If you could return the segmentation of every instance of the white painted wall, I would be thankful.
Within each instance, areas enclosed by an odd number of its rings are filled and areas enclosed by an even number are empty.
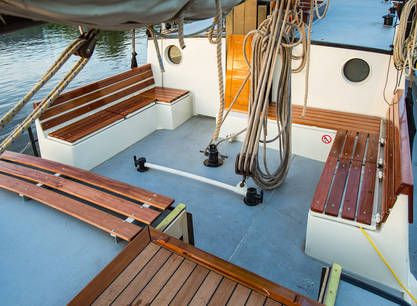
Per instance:
[[[383,97],[383,92],[390,55],[364,51],[323,46],[311,45],[311,60],[309,84],[308,106],[369,115],[374,115],[384,117],[387,107]],[[148,60],[152,65],[157,85],[162,86],[186,89],[191,91],[194,97],[194,113],[215,117],[217,113],[219,103],[216,58],[216,47],[208,42],[208,38],[185,38],[186,47],[182,52],[182,61],[178,66],[167,61],[166,52],[168,45],[178,45],[178,39],[167,39],[158,41],[163,57],[166,72],[161,75],[155,49],[152,41],[148,41]],[[345,79],[342,73],[343,65],[351,58],[362,58],[370,65],[370,76],[365,81],[355,84]],[[304,102],[305,78],[305,71],[292,75],[292,103],[301,106]],[[396,70],[391,62],[386,92],[387,100],[392,99],[396,76]],[[223,40],[223,67],[225,67],[225,40]],[[298,62],[294,61],[293,67],[298,66]],[[301,50],[295,49],[295,54]],[[273,95],[277,92],[273,88]]]
[[[313,45],[311,45],[311,62],[309,80],[309,85],[308,106],[361,114],[385,117],[387,106],[383,98],[383,93],[390,56],[385,54],[381,54],[372,52]],[[370,74],[368,78],[362,82],[358,83],[353,83],[345,79],[342,72],[344,64],[352,58],[360,58],[368,62],[370,69]],[[304,101],[304,94],[305,70],[296,74],[292,74],[292,103],[298,105],[303,105]],[[393,90],[395,86],[396,74],[396,70],[391,61],[389,76],[386,92],[386,96],[389,102],[393,95]],[[293,61],[293,67],[298,66],[298,62]],[[300,50],[295,50],[295,55]]]
[[[208,38],[189,38],[185,40],[186,48],[182,50],[182,60],[180,64],[176,65],[171,63],[167,58],[166,54],[168,46],[173,45],[179,46],[177,39],[170,39],[158,40],[165,68],[165,73],[161,74],[153,41],[148,41],[148,60],[152,65],[156,86],[162,86],[189,90],[192,94],[194,98],[194,113],[214,117],[218,113],[219,101],[217,73],[216,46],[209,43]],[[222,51],[222,55],[223,67],[225,67],[225,41],[223,38]],[[225,76],[225,69],[223,73]]]

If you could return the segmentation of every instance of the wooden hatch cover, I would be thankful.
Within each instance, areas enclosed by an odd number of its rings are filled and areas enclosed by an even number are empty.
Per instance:
[[[212,255],[154,229],[148,226],[141,231],[134,240],[97,275],[68,305],[72,305],[198,305],[296,305],[322,305],[317,302]]]

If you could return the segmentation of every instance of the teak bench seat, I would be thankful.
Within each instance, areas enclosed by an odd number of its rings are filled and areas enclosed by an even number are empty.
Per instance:
[[[42,128],[49,131],[49,136],[73,143],[115,122],[125,119],[125,117],[157,101],[170,103],[180,98],[189,92],[185,90],[159,87],[148,88],[155,85],[151,65],[148,64],[131,70],[62,94],[45,112],[40,118]],[[36,108],[37,103],[33,104]]]
[[[279,305],[322,305],[317,302],[232,264],[147,226],[136,237],[120,254],[116,257],[71,301],[69,305],[171,305]]]
[[[144,224],[151,224],[161,214],[160,210],[164,210],[170,207],[174,200],[161,195],[80,169],[70,166],[32,156],[6,151],[0,157],[0,186],[38,201],[77,218],[125,240],[130,241],[140,230]],[[136,220],[135,224],[126,222],[126,217]],[[115,214],[123,216],[124,219],[115,216]],[[142,206],[141,202],[151,207]],[[94,207],[99,206],[100,210]]]
[[[349,129],[338,130],[336,137],[326,162],[311,204],[311,211],[350,220],[369,225],[372,223],[375,199],[375,186],[379,169],[383,166],[382,185],[382,199],[380,215],[377,219],[377,223],[386,221],[389,211],[393,206],[397,197],[401,193],[408,195],[409,207],[409,222],[412,222],[413,210],[413,183],[407,119],[404,96],[401,98],[403,91],[398,91],[395,96],[388,110],[385,126],[385,141],[383,165],[378,164],[378,153],[383,154],[380,150],[380,134],[378,130],[371,129],[358,120],[356,126]]]

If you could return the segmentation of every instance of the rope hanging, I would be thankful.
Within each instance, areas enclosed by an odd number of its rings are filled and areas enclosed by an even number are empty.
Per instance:
[[[303,12],[300,8],[300,0],[295,1],[291,9],[291,0],[281,1],[269,17],[261,24],[257,30],[250,31],[245,37],[243,45],[244,56],[250,71],[238,91],[230,106],[224,115],[224,92],[222,91],[223,79],[219,72],[219,83],[220,103],[215,132],[210,144],[217,140],[221,126],[232,108],[247,81],[251,78],[251,84],[248,111],[248,127],[218,141],[215,145],[218,145],[227,139],[233,138],[245,132],[245,137],[240,154],[236,158],[235,170],[245,178],[250,175],[258,185],[265,189],[272,189],[277,187],[285,180],[289,168],[291,152],[291,72],[299,72],[306,68],[305,95],[304,102],[306,106],[308,95],[308,82],[311,28],[314,13],[320,19],[324,18],[329,6],[329,1],[327,1],[323,14],[319,13],[317,0],[311,0],[308,24],[303,23]],[[270,94],[272,89],[273,77],[277,60],[281,60],[281,71],[278,83],[277,96],[276,119],[276,136],[272,139],[268,139],[267,121]],[[279,165],[275,171],[271,171],[267,161],[267,154],[266,145],[275,141],[278,143],[278,153]],[[252,43],[252,64],[248,60],[245,47],[249,36],[253,36]],[[263,168],[258,160],[259,143],[263,143]],[[302,43],[302,53],[299,57],[292,54],[292,49]],[[291,63],[292,59],[301,61],[298,67],[291,71]],[[218,68],[221,67],[221,54],[217,53],[218,61]]]
[[[85,55],[81,57],[73,67],[56,86],[40,103],[0,144],[0,154],[4,152],[25,130],[29,128],[34,121],[41,116],[51,103],[53,103],[70,82],[87,63],[94,49],[98,31],[94,30],[83,34],[69,45],[47,72],[29,93],[20,101],[1,119],[0,123],[2,129],[12,119],[38,90],[53,76],[72,54]]]
[[[416,41],[417,37],[416,14],[416,0],[409,0],[404,6],[401,15],[400,21],[398,26],[396,35],[394,40],[393,61],[395,66],[397,70],[404,70],[407,77],[411,76],[413,72],[417,70],[417,46]],[[408,22],[411,18],[412,23],[408,33],[407,32]]]
[[[135,29],[133,29],[131,30],[132,38],[132,50],[131,67],[132,69],[138,67],[137,60],[136,58],[137,54],[135,50]]]

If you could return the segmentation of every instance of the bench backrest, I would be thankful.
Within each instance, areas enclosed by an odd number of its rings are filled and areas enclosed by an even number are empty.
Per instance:
[[[413,219],[413,178],[411,160],[411,154],[409,140],[408,125],[404,91],[398,89],[387,112],[385,131],[384,163],[383,186],[382,211],[382,219],[383,223],[387,219],[390,210],[393,206],[399,194],[404,194],[408,195],[409,203],[409,222],[412,223]]]
[[[49,129],[96,110],[110,105],[121,99],[155,84],[154,80],[151,65],[147,64],[96,82],[87,85],[61,94],[58,98],[45,112],[40,118],[42,127],[45,130]],[[37,103],[33,105],[36,107]]]

